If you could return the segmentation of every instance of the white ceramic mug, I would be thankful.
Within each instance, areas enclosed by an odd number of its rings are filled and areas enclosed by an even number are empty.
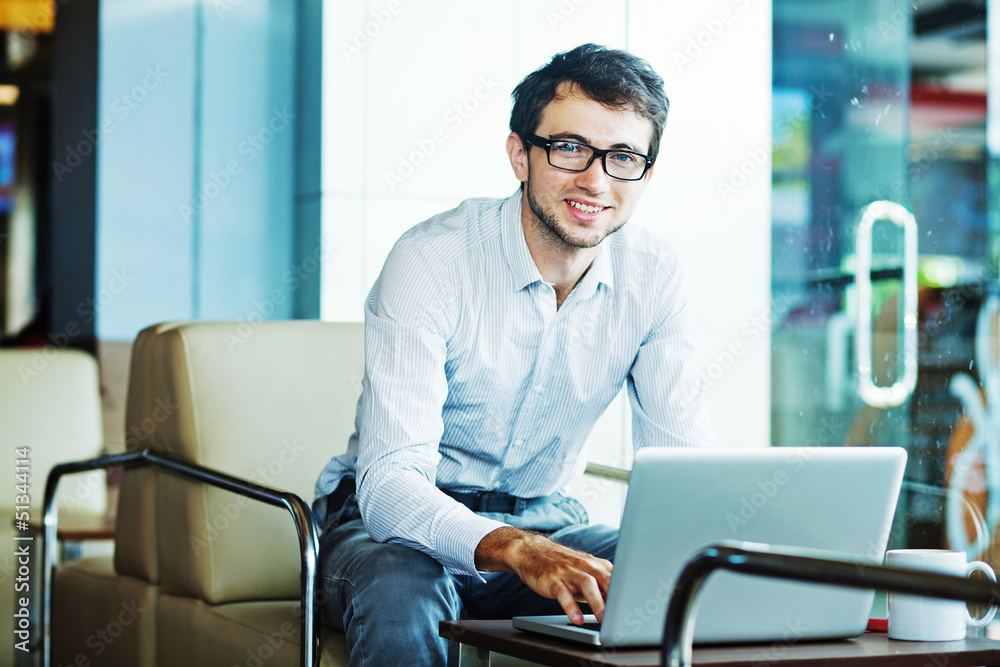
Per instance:
[[[888,598],[888,635],[890,639],[917,641],[953,641],[965,639],[967,627],[983,627],[993,619],[997,608],[993,605],[982,619],[972,619],[964,602],[909,595],[890,592]],[[967,577],[976,569],[984,573],[996,583],[996,576],[993,570],[987,563],[980,561],[966,562],[966,552],[932,549],[901,549],[888,551],[886,557],[888,566],[923,570]]]

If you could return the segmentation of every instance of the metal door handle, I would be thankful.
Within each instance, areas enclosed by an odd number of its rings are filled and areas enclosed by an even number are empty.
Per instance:
[[[915,389],[917,377],[917,226],[914,216],[903,206],[888,201],[875,201],[863,208],[856,234],[857,334],[856,356],[859,379],[859,394],[866,403],[874,407],[882,408],[901,405]],[[903,359],[903,378],[890,386],[882,387],[876,385],[872,377],[872,329],[871,314],[872,294],[871,279],[872,257],[872,231],[876,220],[887,220],[902,228],[904,233],[903,298],[904,315],[902,319]]]

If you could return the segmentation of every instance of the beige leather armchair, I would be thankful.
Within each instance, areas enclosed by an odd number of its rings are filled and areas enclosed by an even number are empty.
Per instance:
[[[41,523],[42,499],[46,475],[58,461],[99,456],[103,446],[100,388],[97,362],[92,356],[80,351],[50,348],[0,349],[0,439],[7,477],[0,505],[0,539],[5,546],[0,556],[0,617],[9,625],[15,617],[15,583],[21,583],[16,597],[34,597],[41,562],[36,542],[29,545],[34,551],[30,570],[33,576],[29,582],[18,582],[20,564],[13,547],[27,544],[14,542],[15,534],[26,536],[14,526],[15,515],[23,516],[23,502],[15,497],[20,494],[16,487],[26,482],[30,502],[27,513],[32,523]],[[74,517],[102,518],[107,512],[106,480],[103,471],[93,471],[69,480],[61,487],[58,504],[64,514]],[[15,636],[9,629],[0,635],[0,665],[15,664]],[[14,478],[19,470],[29,475],[19,481]],[[27,463],[16,468],[15,461],[24,459]]]
[[[133,347],[126,415],[129,453],[57,466],[46,491],[50,498],[57,480],[66,485],[78,471],[124,466],[119,495],[114,558],[80,559],[49,570],[50,618],[50,665],[104,665],[112,667],[293,666],[307,661],[327,667],[349,664],[345,635],[320,626],[300,600],[313,598],[318,529],[303,499],[311,500],[316,476],[332,454],[344,450],[351,432],[363,374],[363,325],[293,321],[254,323],[168,323],[142,330]],[[589,474],[624,481],[626,471],[591,465]],[[46,521],[47,535],[54,535],[57,519],[53,511]],[[47,556],[55,561],[54,538],[46,539]]]
[[[96,664],[127,667],[213,665],[299,665],[304,658],[325,666],[348,664],[345,636],[324,628],[320,638],[317,618],[299,602],[313,593],[317,530],[308,506],[317,474],[332,454],[343,450],[351,433],[363,370],[363,325],[302,321],[252,323],[172,323],[149,327],[140,333],[133,348],[126,419],[129,442],[143,449],[55,470],[61,475],[92,467],[124,466],[118,507],[114,559],[82,559],[54,569],[51,587],[51,665]],[[308,624],[315,623],[315,640]]]

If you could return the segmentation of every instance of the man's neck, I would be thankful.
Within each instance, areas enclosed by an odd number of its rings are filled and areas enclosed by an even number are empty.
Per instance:
[[[558,308],[589,269],[597,255],[600,246],[589,248],[579,248],[568,245],[538,220],[534,220],[529,208],[527,215],[522,214],[522,224],[525,238],[530,254],[544,281],[553,287],[555,291]]]

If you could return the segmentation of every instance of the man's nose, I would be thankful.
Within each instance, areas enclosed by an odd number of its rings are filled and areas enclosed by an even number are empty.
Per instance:
[[[575,181],[577,186],[592,193],[598,193],[607,191],[610,187],[610,182],[611,178],[605,171],[602,158],[595,158],[592,163],[586,170],[577,173]]]

